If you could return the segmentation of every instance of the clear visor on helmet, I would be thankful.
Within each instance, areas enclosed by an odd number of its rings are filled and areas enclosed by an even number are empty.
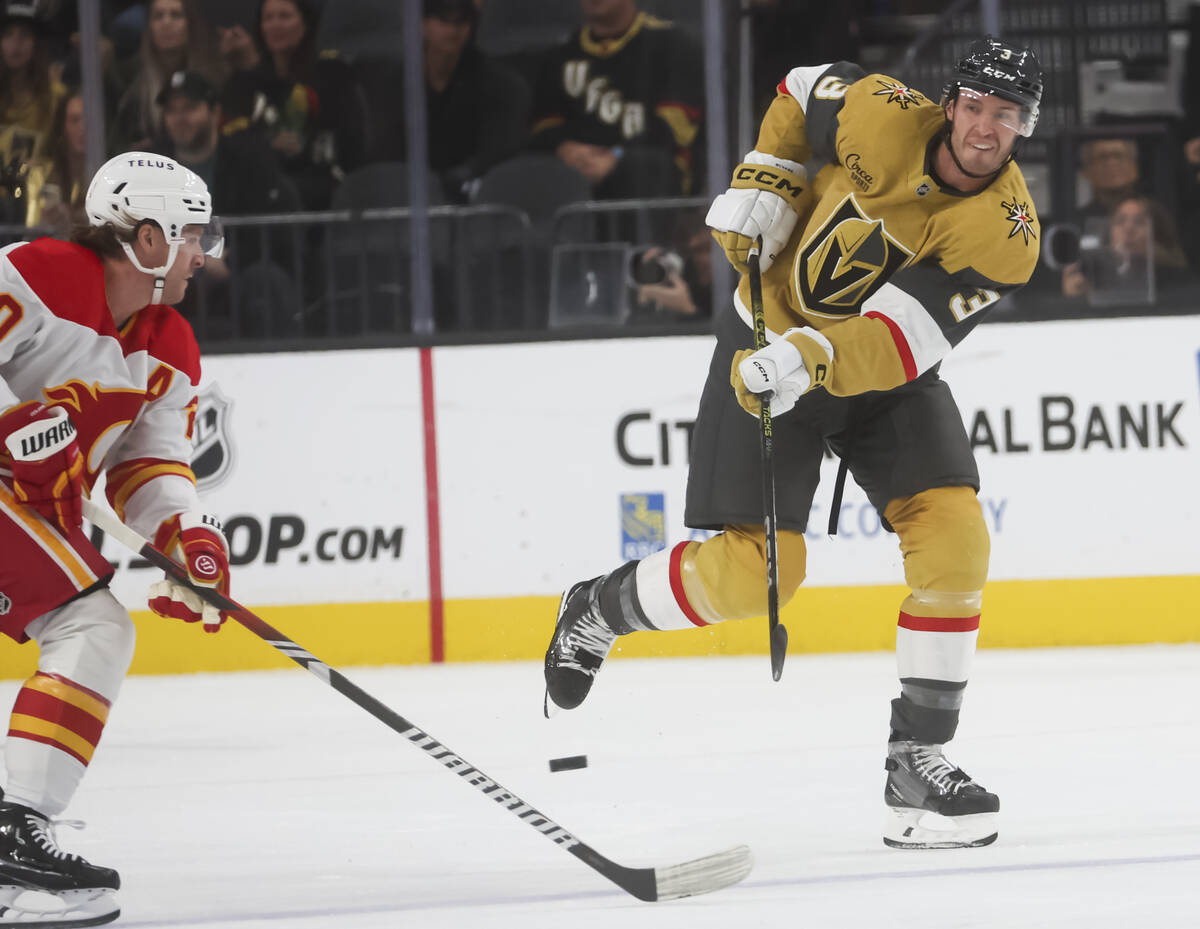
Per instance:
[[[1038,118],[1037,104],[1018,103],[996,93],[959,85],[956,108],[961,108],[1023,137],[1031,137]]]
[[[198,247],[202,253],[209,257],[220,258],[223,253],[224,240],[223,227],[219,217],[213,215],[207,224],[189,224],[183,227],[182,234],[183,244],[192,247]]]

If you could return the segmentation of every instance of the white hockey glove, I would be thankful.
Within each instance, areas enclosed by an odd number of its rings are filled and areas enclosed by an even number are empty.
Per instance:
[[[765,271],[788,242],[797,220],[800,202],[805,188],[806,178],[803,166],[797,165],[795,172],[771,165],[743,163],[734,171],[731,188],[714,199],[705,220],[713,230],[713,235],[731,263],[739,272],[746,273],[749,249],[760,235],[764,240],[759,262],[761,272]]]
[[[832,346],[826,337],[808,326],[786,330],[783,336],[760,350],[745,349],[736,353],[732,362],[731,380],[739,405],[754,416],[760,415],[762,394],[771,393],[770,410],[772,416],[778,416],[792,409],[800,397],[814,385],[803,355],[795,340],[802,340],[807,348],[811,348],[816,358],[817,387],[825,382],[833,356]]]

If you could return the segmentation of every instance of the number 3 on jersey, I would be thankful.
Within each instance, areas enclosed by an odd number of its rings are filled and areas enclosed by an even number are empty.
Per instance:
[[[971,315],[996,302],[1000,297],[999,293],[993,290],[985,289],[979,289],[976,293],[965,299],[962,293],[954,295],[949,302],[949,307],[956,321],[961,322]]]
[[[812,92],[815,99],[830,100],[842,99],[848,90],[850,85],[835,76],[826,76],[817,83]]]

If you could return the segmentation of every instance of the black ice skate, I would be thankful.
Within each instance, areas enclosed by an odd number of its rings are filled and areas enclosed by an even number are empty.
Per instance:
[[[956,848],[988,845],[997,839],[996,818],[999,808],[999,799],[945,759],[942,745],[908,741],[891,741],[885,766],[888,772],[884,795],[888,810],[883,839],[888,846],[899,848]]]
[[[116,870],[93,865],[79,856],[65,853],[58,847],[52,826],[46,817],[33,809],[13,803],[0,801],[0,927],[36,926],[45,929],[94,926],[115,920],[120,912],[113,893],[121,884]],[[60,904],[55,910],[42,907],[31,908],[34,901],[17,906],[17,898],[30,892],[57,898]]]
[[[602,577],[574,584],[561,599],[555,631],[545,657],[546,702],[544,706],[545,715],[550,716],[549,700],[562,709],[574,709],[586,698],[595,677],[612,647],[617,635],[601,616],[598,595]]]

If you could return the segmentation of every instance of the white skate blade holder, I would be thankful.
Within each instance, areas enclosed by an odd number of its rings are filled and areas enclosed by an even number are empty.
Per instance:
[[[114,891],[104,888],[69,890],[52,893],[11,885],[0,885],[0,927],[37,927],[41,929],[71,929],[101,925],[111,922],[121,914]]]
[[[913,808],[901,807],[887,809],[882,841],[887,845],[896,848],[925,849],[978,847],[990,844],[997,839],[997,813],[980,813],[949,817],[930,811]]]

